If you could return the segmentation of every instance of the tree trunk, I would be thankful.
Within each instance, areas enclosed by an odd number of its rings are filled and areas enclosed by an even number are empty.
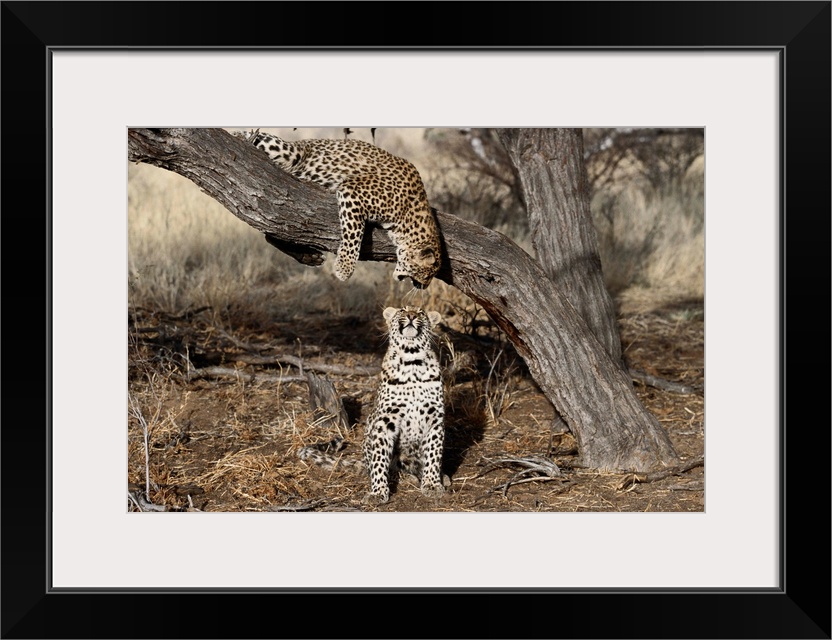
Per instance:
[[[534,379],[564,417],[576,437],[583,466],[601,470],[647,472],[679,461],[666,434],[653,416],[641,404],[633,390],[632,381],[612,359],[535,260],[502,234],[440,212],[437,217],[444,244],[443,266],[437,277],[456,287],[480,304],[503,330],[527,364]],[[266,156],[244,141],[220,129],[129,129],[128,134],[128,159],[164,167],[188,178],[242,220],[268,235],[271,243],[307,264],[321,264],[323,251],[335,252],[340,241],[336,198],[321,187],[297,180],[270,163]],[[360,259],[395,261],[395,250],[383,230],[369,226],[362,247]]]
[[[506,148],[522,186],[528,214],[533,245],[537,259],[559,292],[565,296],[615,362],[621,362],[621,346],[613,301],[604,283],[596,232],[591,218],[587,177],[583,155],[583,142],[581,129],[555,128],[542,129],[515,128],[498,130],[498,137]]]

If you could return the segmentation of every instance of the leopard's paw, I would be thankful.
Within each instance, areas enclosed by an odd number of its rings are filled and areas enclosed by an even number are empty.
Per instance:
[[[440,484],[431,484],[429,485],[423,485],[421,488],[421,493],[427,497],[434,498],[440,498],[444,495],[445,491],[445,487]]]
[[[374,493],[370,492],[362,499],[362,503],[368,505],[377,505],[387,503],[389,499],[389,493],[386,492],[382,493]]]

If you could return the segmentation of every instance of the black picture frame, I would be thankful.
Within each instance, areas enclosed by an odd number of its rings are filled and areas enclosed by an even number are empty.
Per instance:
[[[2,206],[3,392],[1,445],[2,573],[2,638],[203,637],[383,637],[830,638],[830,431],[829,426],[830,152],[830,2],[486,2],[482,3],[108,2],[2,2]],[[674,48],[713,50],[769,49],[779,51],[783,84],[781,99],[781,365],[781,586],[773,590],[581,590],[557,592],[499,590],[477,591],[235,592],[51,592],[48,576],[50,375],[50,296],[49,84],[50,51],[65,47],[96,49],[135,47],[208,49],[217,47],[390,48],[560,48],[657,51]],[[378,608],[391,608],[399,618],[391,629]]]

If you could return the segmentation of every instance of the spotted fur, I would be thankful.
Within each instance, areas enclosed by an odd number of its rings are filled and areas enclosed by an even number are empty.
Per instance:
[[[333,469],[353,466],[362,467],[363,463],[360,461],[343,458],[342,453],[347,445],[345,441],[342,437],[337,437],[329,441],[317,444],[302,447],[298,451],[298,457],[308,462],[313,463],[326,469]]]
[[[386,229],[397,250],[397,264],[393,275],[400,280],[409,277],[417,288],[427,287],[441,265],[439,233],[434,215],[429,205],[421,177],[412,163],[389,153],[372,144],[356,140],[312,139],[289,142],[269,134],[254,132],[248,135],[249,141],[267,154],[274,163],[297,178],[319,184],[336,193],[338,203],[341,235],[334,272],[339,279],[346,280],[352,275],[359,253],[366,222],[376,222]]]
[[[388,327],[389,345],[384,359],[374,407],[367,421],[363,446],[364,462],[370,477],[370,490],[364,500],[367,504],[388,502],[391,464],[396,457],[401,469],[420,478],[422,494],[439,498],[444,492],[441,469],[444,440],[444,399],[439,360],[434,347],[432,328],[442,319],[438,313],[411,307],[399,308],[389,307],[382,312]]]

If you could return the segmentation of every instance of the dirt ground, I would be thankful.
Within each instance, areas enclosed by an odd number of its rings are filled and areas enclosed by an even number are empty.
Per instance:
[[[447,432],[444,470],[453,480],[443,499],[425,498],[410,477],[402,477],[386,505],[367,507],[360,502],[368,487],[364,472],[349,463],[360,460],[361,419],[369,413],[375,390],[375,375],[385,347],[381,318],[371,322],[348,317],[310,317],[259,328],[219,329],[206,308],[177,317],[131,308],[129,329],[128,510],[186,511],[604,511],[698,512],[704,510],[704,464],[695,462],[704,456],[704,317],[702,301],[679,300],[631,290],[618,298],[621,341],[629,367],[694,389],[692,393],[676,393],[635,381],[636,394],[666,430],[683,464],[693,467],[661,478],[604,473],[578,468],[573,437],[554,426],[554,411],[510,347],[485,315],[451,317],[441,326],[441,353],[446,369]],[[332,382],[349,418],[349,429],[311,410],[306,373],[311,370]],[[330,470],[299,459],[299,448],[332,440],[336,435],[345,438],[339,465]],[[149,503],[144,498],[147,467],[150,475]],[[146,463],[145,431],[150,453]]]

